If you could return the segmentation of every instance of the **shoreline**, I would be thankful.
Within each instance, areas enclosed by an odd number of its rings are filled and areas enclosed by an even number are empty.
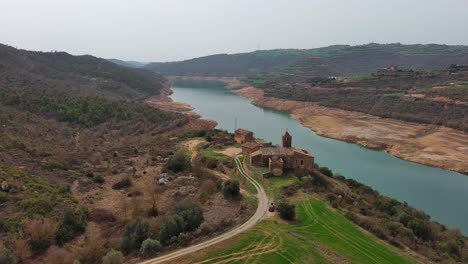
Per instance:
[[[194,108],[188,104],[185,103],[175,102],[169,96],[173,93],[171,89],[171,85],[169,82],[162,90],[160,95],[150,97],[143,102],[153,107],[166,111],[171,112],[175,112],[180,113],[186,115],[189,119],[187,123],[180,127],[174,130],[170,131],[170,133],[175,133],[187,130],[211,130],[215,128],[218,124],[216,121],[202,118],[198,113],[193,112]]]
[[[366,148],[384,151],[391,155],[401,159],[425,165],[453,171],[464,174],[468,174],[468,137],[467,133],[446,127],[407,122],[394,119],[383,118],[362,113],[343,110],[334,108],[324,107],[312,102],[302,102],[270,97],[264,97],[263,90],[247,85],[233,77],[176,76],[168,76],[170,81],[181,80],[218,81],[226,83],[226,87],[236,94],[251,100],[251,104],[261,107],[288,112],[291,118],[298,120],[302,125],[320,136],[356,144]]]

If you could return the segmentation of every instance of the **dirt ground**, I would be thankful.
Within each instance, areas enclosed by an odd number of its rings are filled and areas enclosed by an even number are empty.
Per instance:
[[[229,157],[237,156],[238,155],[242,153],[242,149],[237,147],[230,147],[220,151],[214,151],[220,153],[221,153]]]
[[[292,117],[298,120],[304,125],[320,135],[354,143],[370,148],[384,150],[395,156],[406,160],[465,173],[468,172],[468,133],[445,127],[407,122],[391,119],[387,119],[361,113],[342,110],[333,108],[323,107],[311,102],[302,102],[273,98],[265,98],[262,91],[253,87],[246,87],[233,91],[238,95],[252,99],[252,104],[282,110],[290,111]]]
[[[197,130],[210,130],[216,127],[217,123],[216,121],[201,118],[201,116],[191,111],[194,109],[189,105],[184,103],[174,102],[169,96],[171,93],[170,87],[166,87],[162,90],[161,95],[151,97],[145,101],[147,104],[166,111],[172,112],[176,112],[184,114],[188,116],[189,120],[186,124],[176,129],[171,131],[167,134],[177,133],[182,131]]]

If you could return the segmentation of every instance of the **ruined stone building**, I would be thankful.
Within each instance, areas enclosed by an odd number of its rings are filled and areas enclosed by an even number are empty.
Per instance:
[[[268,167],[271,175],[276,176],[280,176],[287,172],[292,172],[296,175],[301,176],[311,173],[314,167],[314,158],[312,154],[306,150],[298,148],[292,147],[292,137],[287,131],[282,137],[282,146],[277,146],[261,147],[257,150],[251,153],[250,154],[250,159],[251,165],[259,167]]]

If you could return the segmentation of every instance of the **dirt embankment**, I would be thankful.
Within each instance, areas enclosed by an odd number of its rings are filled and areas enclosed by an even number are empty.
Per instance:
[[[252,104],[273,109],[290,111],[292,117],[298,120],[305,126],[322,136],[328,137],[355,143],[368,148],[384,150],[397,157],[411,161],[464,173],[468,173],[468,134],[458,130],[439,126],[420,124],[378,117],[357,112],[347,111],[333,108],[323,107],[311,102],[301,102],[268,97],[264,97],[263,91],[252,87],[245,87],[234,91],[238,95],[252,99]]]
[[[146,103],[157,108],[167,111],[181,113],[187,115],[189,118],[189,122],[182,126],[170,131],[170,133],[175,133],[183,131],[192,130],[210,130],[215,128],[217,124],[215,121],[201,118],[201,116],[191,111],[194,109],[189,105],[184,103],[174,102],[169,96],[172,92],[169,84],[163,88],[160,95],[151,97],[146,100]]]

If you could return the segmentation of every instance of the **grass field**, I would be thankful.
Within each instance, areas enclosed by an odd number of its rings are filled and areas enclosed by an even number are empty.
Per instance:
[[[202,149],[201,151],[202,155],[208,158],[210,158],[220,160],[228,160],[232,158],[221,153],[215,151],[213,148],[209,147],[205,149]]]
[[[297,223],[293,224],[280,223],[275,220],[265,220],[261,222],[251,230],[244,234],[233,243],[226,248],[214,251],[194,263],[271,263],[275,264],[288,263],[332,263],[323,255],[332,256],[334,260],[343,258],[353,263],[417,263],[405,257],[373,237],[364,233],[342,215],[329,209],[323,201],[311,199],[299,203],[296,208],[297,216]]]

